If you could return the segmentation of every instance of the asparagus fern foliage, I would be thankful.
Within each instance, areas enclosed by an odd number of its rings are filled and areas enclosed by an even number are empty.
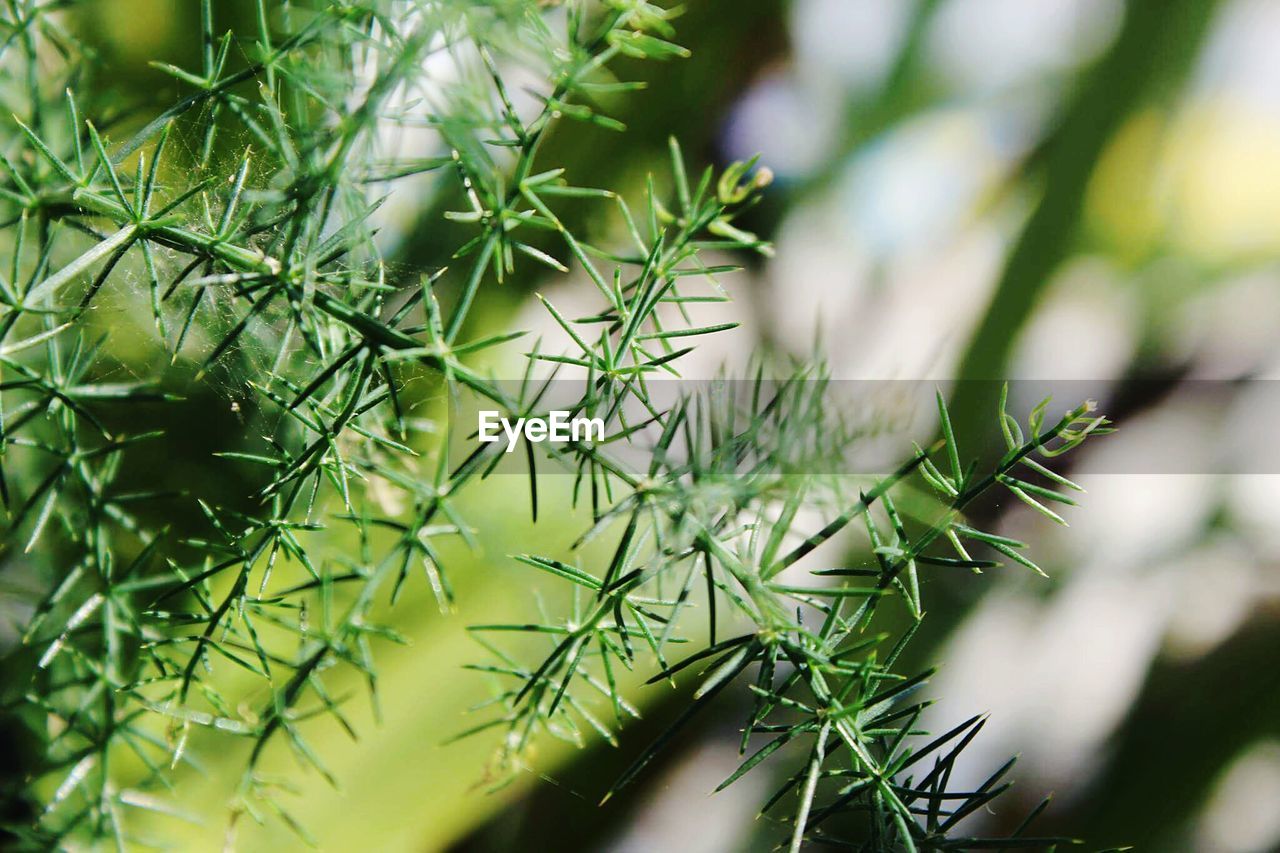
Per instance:
[[[681,724],[728,688],[751,690],[755,707],[743,728],[744,763],[726,785],[791,744],[809,756],[764,808],[771,814],[790,804],[789,845],[832,837],[833,817],[858,814],[865,848],[948,849],[986,843],[957,833],[957,824],[1003,790],[1004,767],[977,791],[951,791],[948,777],[981,719],[925,742],[915,730],[924,675],[903,676],[894,666],[913,629],[894,639],[867,630],[884,601],[900,598],[915,625],[924,613],[918,573],[989,568],[973,547],[1037,569],[1017,542],[965,526],[964,509],[987,489],[1002,488],[1047,514],[1075,486],[1032,458],[1068,451],[1106,423],[1082,405],[1051,425],[1037,408],[1025,434],[1003,409],[998,422],[1010,449],[989,472],[965,469],[951,433],[857,495],[811,472],[854,437],[824,417],[822,371],[810,368],[726,407],[694,392],[659,410],[649,389],[656,377],[673,377],[698,338],[733,326],[690,320],[690,304],[726,300],[714,257],[770,250],[732,222],[769,181],[749,162],[691,179],[673,141],[670,171],[629,202],[618,192],[572,185],[572,163],[545,163],[542,142],[560,124],[599,134],[624,130],[604,107],[637,87],[609,70],[619,57],[659,61],[681,57],[668,10],[640,0],[588,2],[373,0],[351,4],[258,2],[251,32],[220,32],[212,0],[202,0],[198,61],[183,67],[157,64],[184,92],[168,108],[124,110],[94,92],[95,52],[76,26],[76,3],[13,0],[0,11],[0,97],[11,114],[0,140],[0,496],[7,511],[0,560],[18,633],[5,645],[4,715],[37,745],[38,758],[10,788],[10,835],[27,848],[133,843],[131,813],[163,805],[172,767],[196,761],[194,731],[250,743],[232,818],[295,820],[259,761],[280,744],[325,776],[324,758],[306,740],[308,720],[325,716],[351,727],[328,675],[338,668],[361,673],[376,697],[375,646],[398,636],[374,611],[420,575],[447,610],[453,598],[441,543],[476,534],[457,497],[492,470],[501,451],[487,444],[458,460],[440,399],[469,393],[508,413],[538,413],[546,387],[533,368],[579,370],[582,392],[573,410],[607,420],[606,440],[526,449],[534,512],[539,464],[570,470],[593,518],[585,537],[615,542],[608,564],[588,567],[529,553],[516,559],[573,587],[574,611],[536,626],[476,626],[547,633],[554,643],[543,660],[523,664],[484,638],[496,659],[478,667],[508,679],[496,702],[504,768],[520,770],[536,735],[607,737],[636,712],[615,675],[648,666],[657,681],[705,673]],[[598,293],[598,313],[571,320],[546,301],[566,349],[526,351],[530,372],[514,391],[479,366],[519,336],[476,332],[476,296],[532,271],[561,276],[571,268]],[[176,492],[142,486],[164,464],[163,409],[210,396],[237,409],[245,429],[218,454],[241,499],[196,482]],[[459,238],[428,272],[397,263],[406,241],[378,234],[384,201],[424,191]],[[826,570],[802,584],[787,570],[846,526],[864,525],[876,564]],[[583,204],[619,221],[621,239],[589,237],[564,223]],[[933,510],[899,510],[897,495],[924,482]],[[617,785],[632,781],[671,735],[643,751]],[[817,534],[798,533],[801,511],[827,513]],[[651,462],[637,467],[615,449],[642,445]],[[194,524],[164,521],[177,506],[192,508]],[[633,403],[650,410],[639,424],[622,414]],[[690,615],[700,588],[707,622]],[[409,155],[401,140],[430,138]]]

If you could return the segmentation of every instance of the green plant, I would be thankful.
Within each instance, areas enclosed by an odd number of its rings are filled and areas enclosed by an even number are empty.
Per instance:
[[[162,789],[197,727],[252,743],[233,813],[292,820],[258,760],[277,741],[328,776],[305,731],[321,715],[350,727],[324,673],[351,666],[376,688],[375,643],[397,636],[373,611],[421,569],[443,609],[453,597],[439,543],[475,535],[455,497],[499,464],[502,450],[478,443],[458,461],[449,453],[471,430],[448,425],[447,400],[467,393],[509,413],[539,413],[546,387],[537,366],[566,366],[583,374],[574,411],[604,418],[606,440],[524,448],[534,517],[541,469],[567,468],[595,522],[583,538],[614,541],[609,564],[592,569],[533,554],[518,559],[573,586],[572,613],[534,625],[475,626],[496,661],[477,667],[515,680],[495,698],[501,713],[477,728],[505,727],[500,767],[516,773],[538,733],[579,739],[584,726],[612,739],[593,692],[620,725],[633,712],[614,674],[655,660],[658,681],[704,663],[708,672],[678,726],[754,667],[755,706],[741,743],[768,737],[726,784],[792,742],[810,755],[765,809],[794,794],[792,850],[839,813],[854,812],[869,847],[917,849],[1053,843],[1049,840],[983,841],[956,836],[956,823],[1001,792],[1004,767],[976,792],[949,790],[951,767],[982,723],[977,719],[922,745],[914,726],[925,704],[908,699],[926,675],[902,676],[894,666],[913,629],[891,639],[868,630],[881,600],[897,595],[920,620],[919,566],[980,570],[996,563],[969,555],[972,542],[1034,569],[1016,542],[965,526],[962,512],[979,494],[999,486],[1042,511],[1073,485],[1031,458],[1067,451],[1106,424],[1083,405],[1049,424],[1043,405],[1032,412],[1028,437],[1001,405],[999,424],[1010,449],[988,472],[963,467],[939,397],[943,438],[853,498],[848,479],[814,475],[857,436],[824,406],[822,371],[801,368],[771,384],[760,375],[730,400],[696,389],[660,409],[649,388],[656,377],[675,376],[691,339],[733,326],[694,324],[686,308],[726,299],[714,278],[732,270],[705,255],[769,251],[732,221],[770,180],[750,162],[691,179],[673,141],[669,201],[651,178],[636,213],[619,192],[572,185],[572,165],[540,161],[548,132],[565,119],[621,132],[605,105],[636,87],[608,72],[616,57],[661,60],[679,57],[668,10],[637,0],[557,4],[452,0],[270,6],[258,0],[254,33],[218,35],[211,0],[202,0],[201,60],[194,69],[164,66],[190,93],[154,116],[77,98],[93,58],[61,18],[67,4],[8,3],[0,62],[9,80],[0,210],[8,262],[0,281],[0,400],[5,569],[31,577],[20,639],[6,654],[5,710],[38,746],[40,759],[7,795],[29,807],[7,827],[27,847],[130,840],[128,811],[160,806],[139,792]],[[478,359],[520,336],[476,332],[475,297],[533,264],[564,274],[572,263],[600,293],[597,314],[571,320],[546,301],[568,349],[529,349],[525,377],[514,389],[494,379]],[[211,387],[221,406],[230,398],[248,426],[219,456],[250,498],[220,500],[200,482],[178,495],[129,485],[146,478],[160,410]],[[406,271],[385,256],[372,219],[396,184],[437,170],[463,209],[442,212],[461,236],[435,271]],[[780,573],[854,521],[865,525],[876,564],[817,573],[864,578],[861,586],[782,583]],[[529,667],[484,638],[493,630],[548,633],[552,652]],[[624,237],[598,240],[564,224],[583,205],[607,209]],[[427,156],[396,155],[384,136],[409,126],[428,128],[436,148]],[[200,510],[194,532],[171,533],[162,507],[189,501]],[[656,434],[649,464],[635,467],[613,450]],[[795,527],[801,508],[827,513],[825,527],[809,536]],[[705,634],[687,615],[700,585],[708,608]],[[98,318],[106,301],[125,305],[125,329]],[[670,735],[644,751],[614,788],[636,776]],[[125,784],[116,769],[125,758],[148,769]],[[686,639],[696,650],[672,663],[672,645]],[[129,350],[107,334],[148,336]],[[542,83],[524,94],[510,81],[532,77]]]

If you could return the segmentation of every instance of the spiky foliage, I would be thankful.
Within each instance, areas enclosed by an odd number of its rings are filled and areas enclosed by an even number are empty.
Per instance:
[[[867,846],[956,847],[955,824],[1001,790],[949,791],[950,769],[977,722],[917,748],[910,691],[923,681],[893,670],[910,630],[885,652],[867,629],[879,601],[897,594],[919,620],[918,565],[982,569],[963,544],[976,542],[1032,567],[1014,542],[964,526],[963,510],[996,485],[1041,508],[1059,492],[1016,478],[1023,467],[1070,487],[1031,459],[1032,452],[1070,448],[1103,423],[1081,407],[1047,428],[1038,409],[1027,440],[1002,412],[1010,452],[985,476],[964,469],[950,434],[850,503],[833,484],[808,475],[850,436],[822,413],[822,382],[806,374],[722,406],[692,393],[659,409],[648,387],[653,375],[674,376],[691,340],[732,326],[691,321],[687,304],[725,299],[703,254],[768,251],[731,221],[769,179],[745,163],[691,182],[673,142],[669,201],[651,183],[637,212],[614,191],[571,186],[565,164],[541,162],[541,142],[559,121],[622,130],[598,105],[633,88],[607,71],[616,56],[663,60],[679,56],[667,10],[636,0],[564,4],[446,0],[259,6],[253,33],[223,33],[203,0],[200,60],[191,67],[162,66],[188,93],[163,112],[121,115],[75,94],[93,66],[65,20],[71,3],[9,2],[1,25],[6,123],[0,205],[7,262],[0,280],[0,400],[5,573],[24,578],[20,637],[6,655],[5,712],[27,726],[42,758],[10,794],[31,808],[8,829],[31,848],[130,838],[130,810],[153,807],[197,728],[252,743],[234,814],[290,816],[257,766],[277,741],[328,775],[305,736],[306,720],[325,715],[349,726],[325,673],[353,667],[375,688],[374,641],[397,636],[372,611],[421,571],[444,607],[452,599],[440,542],[473,534],[456,497],[499,462],[494,444],[454,459],[446,415],[432,399],[469,393],[509,413],[537,413],[547,385],[534,377],[534,365],[566,365],[585,374],[574,410],[606,419],[607,440],[526,448],[536,513],[537,464],[568,468],[593,510],[592,536],[617,536],[613,559],[595,571],[534,554],[519,560],[567,581],[580,594],[574,614],[531,629],[553,636],[553,652],[531,668],[505,656],[490,668],[518,680],[501,695],[504,767],[518,770],[535,733],[576,734],[585,723],[610,737],[589,693],[601,694],[619,723],[632,711],[613,675],[651,655],[663,680],[692,664],[711,667],[683,721],[754,666],[756,706],[743,736],[776,735],[743,765],[743,773],[789,742],[808,743],[811,759],[774,799],[798,791],[792,849],[844,810],[861,814]],[[478,368],[477,356],[518,335],[474,336],[474,298],[529,265],[564,273],[571,264],[599,291],[599,313],[574,321],[545,305],[570,342],[568,351],[528,351],[531,373],[513,390]],[[147,480],[157,410],[210,388],[238,410],[252,439],[222,449],[229,479],[250,483],[248,500],[221,500],[197,483],[177,495],[128,485]],[[427,273],[389,264],[373,223],[388,193],[434,170],[463,208],[442,214],[465,233]],[[784,583],[785,569],[856,519],[867,526],[877,565],[825,574],[866,576],[862,586]],[[565,209],[597,204],[624,224],[619,245],[597,245],[565,225]],[[697,583],[706,587],[710,618],[682,663],[669,662]],[[918,476],[940,497],[933,512],[899,513],[892,492]],[[164,507],[198,507],[197,532],[171,533]],[[801,508],[828,511],[827,525],[807,538],[794,529]],[[398,151],[408,131],[431,138],[423,154]],[[144,338],[125,363],[113,345],[121,334]],[[613,450],[644,447],[652,462],[637,466]],[[665,737],[641,756],[619,785],[638,774]],[[120,761],[148,769],[122,779]]]
[[[1086,403],[1047,426],[1044,402],[1030,414],[1028,437],[1001,403],[1000,422],[1008,450],[986,473],[961,466],[943,397],[937,397],[944,437],[851,498],[844,495],[849,477],[830,477],[848,435],[824,405],[824,381],[811,379],[770,387],[755,381],[744,393],[700,395],[664,414],[653,463],[638,479],[619,473],[627,492],[601,514],[586,539],[613,522],[624,527],[610,559],[594,571],[532,554],[517,559],[574,586],[575,606],[565,620],[549,623],[474,626],[476,633],[519,631],[551,635],[553,649],[535,665],[523,665],[484,638],[498,662],[477,668],[514,678],[517,686],[499,694],[505,712],[482,727],[505,726],[504,759],[517,765],[535,733],[577,740],[584,723],[611,738],[607,724],[592,714],[590,696],[604,694],[619,725],[636,713],[616,687],[615,672],[632,669],[646,651],[658,670],[647,683],[671,680],[681,671],[702,671],[691,701],[673,724],[638,756],[604,797],[631,782],[677,733],[723,690],[748,675],[755,704],[743,727],[742,753],[758,735],[766,739],[719,788],[723,789],[792,742],[807,744],[809,759],[767,802],[768,814],[795,792],[791,850],[808,838],[859,849],[954,849],[1000,847],[1045,847],[1063,839],[967,837],[955,830],[960,821],[1002,793],[1012,760],[972,792],[948,785],[956,760],[984,723],[977,717],[924,744],[917,723],[928,702],[911,700],[930,673],[901,673],[895,665],[924,615],[918,572],[923,568],[980,572],[1001,563],[971,556],[969,548],[985,548],[1039,574],[1044,572],[1021,551],[1027,544],[965,525],[965,508],[991,488],[1002,488],[1059,523],[1066,522],[1044,502],[1075,503],[1066,491],[1080,488],[1033,458],[1065,453],[1106,426]],[[851,523],[865,528],[872,564],[814,570],[807,584],[784,579],[785,572]],[[901,598],[909,627],[897,633],[869,631],[882,601]],[[689,639],[691,594],[705,582],[706,628]],[[806,537],[795,522],[802,509],[823,513],[821,528]],[[857,838],[827,832],[832,817],[853,815]],[[696,644],[697,650],[671,662],[675,642]],[[677,463],[669,457],[677,434],[686,441]],[[894,493],[905,493],[914,510],[899,510]],[[922,480],[934,500],[912,490]],[[727,602],[729,613],[718,617],[716,600]]]

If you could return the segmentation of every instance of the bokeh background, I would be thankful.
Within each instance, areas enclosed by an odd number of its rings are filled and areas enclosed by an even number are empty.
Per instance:
[[[1009,571],[926,586],[930,615],[915,663],[942,661],[932,724],[937,729],[981,710],[992,714],[966,765],[978,779],[1016,752],[1018,788],[981,820],[997,829],[1051,790],[1056,796],[1041,829],[1147,850],[1267,851],[1280,845],[1280,467],[1254,464],[1275,437],[1266,416],[1280,351],[1280,2],[1264,0],[691,0],[677,27],[691,59],[622,69],[650,86],[616,106],[627,135],[567,126],[549,141],[545,161],[571,163],[577,185],[641,188],[646,172],[663,170],[667,135],[677,135],[692,166],[760,155],[777,180],[744,225],[776,242],[776,255],[727,280],[743,328],[699,356],[707,368],[757,351],[825,353],[837,379],[1078,379],[1122,428],[1073,457],[1070,474],[1090,491],[1066,531],[1010,504],[983,506],[984,523],[1031,541],[1052,582]],[[482,656],[466,636],[466,623],[528,617],[528,578],[503,555],[530,550],[529,535],[563,539],[583,521],[565,517],[530,533],[516,491],[499,487],[475,495],[473,513],[487,517],[482,551],[455,554],[459,613],[442,617],[425,589],[405,597],[392,620],[412,644],[380,651],[381,723],[356,699],[357,743],[334,725],[312,741],[342,784],[338,791],[281,756],[277,769],[299,781],[291,812],[330,850],[768,850],[779,829],[754,817],[771,779],[759,770],[715,797],[709,792],[736,767],[740,694],[691,730],[631,789],[601,809],[594,804],[620,769],[689,697],[662,685],[633,691],[646,716],[613,747],[545,747],[534,773],[490,793],[484,767],[493,741],[441,742],[475,721],[464,710],[489,696],[489,683],[459,665]],[[199,5],[189,0],[95,0],[78,14],[107,69],[94,83],[133,101],[167,102],[174,85],[146,63],[189,56]],[[403,269],[434,265],[450,241],[437,222],[448,192],[429,180],[397,195],[380,213],[388,256]],[[176,791],[192,822],[157,820],[156,833],[188,848],[217,848],[223,837],[228,784],[243,756],[208,754],[204,774],[183,771]],[[484,323],[499,328],[547,324],[530,298],[535,288],[571,305],[579,282],[524,279],[484,295]],[[188,477],[235,421],[191,423],[173,463]],[[960,436],[979,443],[992,425],[987,394],[955,395]],[[242,826],[243,849],[298,846],[283,828]],[[249,18],[251,4],[218,0],[219,16]]]

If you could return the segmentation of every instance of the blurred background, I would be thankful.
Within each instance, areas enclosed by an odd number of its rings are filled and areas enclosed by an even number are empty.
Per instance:
[[[1051,790],[1056,796],[1039,829],[1086,838],[1089,849],[1128,843],[1145,850],[1268,851],[1280,845],[1280,466],[1254,464],[1274,438],[1265,414],[1280,356],[1280,2],[1250,0],[693,0],[676,25],[693,58],[619,70],[650,85],[613,110],[630,128],[624,136],[574,124],[549,140],[545,163],[570,163],[576,185],[640,188],[647,171],[664,171],[668,134],[679,137],[692,167],[760,155],[777,177],[765,201],[741,224],[776,242],[777,255],[725,280],[744,328],[699,355],[709,369],[760,349],[809,355],[819,340],[837,379],[1075,379],[1122,428],[1072,457],[1070,475],[1090,491],[1065,530],[1009,503],[982,507],[983,522],[1031,543],[1051,582],[1010,571],[925,586],[929,620],[914,663],[942,662],[930,726],[937,730],[981,711],[992,715],[966,763],[977,781],[1016,752],[1018,787],[981,820],[998,830]],[[484,796],[490,740],[441,741],[476,721],[463,711],[489,695],[489,684],[458,664],[481,657],[465,635],[468,622],[527,617],[527,576],[504,559],[531,533],[491,490],[474,498],[493,517],[480,554],[457,554],[458,614],[441,617],[425,588],[402,600],[393,621],[413,643],[380,651],[381,724],[357,701],[358,743],[333,726],[313,741],[342,786],[304,775],[293,813],[327,849],[713,851],[768,849],[779,827],[753,818],[771,783],[764,769],[709,797],[736,765],[743,694],[733,692],[633,787],[601,809],[594,804],[616,775],[688,697],[661,685],[634,691],[646,719],[623,733],[620,747],[545,748],[536,774]],[[170,101],[174,84],[145,63],[188,56],[199,5],[185,0],[97,0],[81,13],[108,70],[95,82],[136,100]],[[449,235],[436,225],[449,193],[428,181],[381,210],[387,253],[404,270],[436,264]],[[205,823],[167,824],[156,832],[192,849],[219,846],[235,757],[212,754],[205,773],[178,777],[178,796]],[[546,326],[530,295],[536,288],[571,306],[578,282],[525,279],[483,297],[486,326]],[[982,391],[955,395],[958,432],[973,444],[990,438],[993,400]],[[243,826],[243,849],[297,846],[284,829]],[[252,4],[219,0],[219,15],[249,19]],[[204,425],[188,434],[190,459],[206,453]],[[299,777],[287,754],[278,769]]]

